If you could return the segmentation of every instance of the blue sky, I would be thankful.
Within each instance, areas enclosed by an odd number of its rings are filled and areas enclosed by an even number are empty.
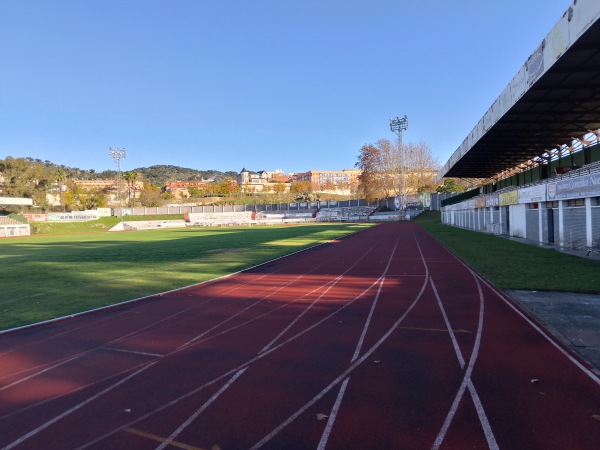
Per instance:
[[[407,115],[410,122],[403,141],[426,142],[443,165],[569,6],[571,0],[433,0],[429,1],[347,0],[277,0],[0,0],[0,158],[26,156],[95,171],[115,168],[108,154],[109,147],[126,147],[128,156],[121,166],[123,171],[162,163],[206,170],[283,170],[287,172],[352,168],[362,145],[396,137],[389,129],[389,118]]]

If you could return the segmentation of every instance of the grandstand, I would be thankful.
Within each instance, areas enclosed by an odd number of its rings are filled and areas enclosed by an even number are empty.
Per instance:
[[[489,184],[442,202],[442,221],[448,224],[482,232],[522,238],[543,244],[555,244],[568,249],[600,250],[600,89],[600,15],[600,2],[588,0],[573,3],[440,171],[437,181],[444,177],[487,178],[493,180]]]

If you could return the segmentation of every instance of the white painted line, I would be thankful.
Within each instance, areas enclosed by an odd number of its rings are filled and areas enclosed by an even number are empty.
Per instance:
[[[312,406],[345,378],[373,354],[389,337],[393,333],[412,310],[422,296],[429,281],[429,273],[427,265],[424,263],[426,273],[423,284],[419,293],[404,313],[388,330],[375,344],[353,363],[339,376],[328,385],[324,389],[277,427],[264,437],[251,448],[251,450],[258,449],[267,443],[281,431]],[[421,255],[423,262],[426,263],[420,248],[417,241],[417,246]],[[308,329],[299,334],[304,334]],[[280,346],[286,344],[282,343]]]
[[[193,414],[170,435],[162,444],[158,446],[156,450],[162,450],[165,448],[182,432],[204,411],[244,373],[247,369],[247,367],[240,370],[208,400]]]
[[[333,407],[328,419],[325,429],[323,433],[320,441],[318,445],[317,450],[325,450],[329,436],[338,413],[341,402],[345,393],[346,388],[349,381],[349,376],[343,382]]]
[[[432,447],[433,450],[439,449],[444,439],[452,421],[456,414],[459,405],[464,395],[465,390],[471,382],[471,375],[479,352],[483,327],[484,309],[484,297],[478,277],[474,277],[478,289],[480,302],[478,326],[474,344],[469,363],[463,377],[463,380],[455,397],[454,401],[438,435]],[[492,432],[486,417],[485,422],[488,426],[484,426],[484,432],[487,431],[491,434],[486,434],[486,438],[491,449],[499,449]],[[481,412],[478,410],[478,414]]]
[[[21,378],[7,385],[0,387],[0,391],[2,391],[19,384],[35,377],[53,369],[68,363],[80,357],[80,355],[76,355],[63,360],[46,368],[38,371],[26,377]]]
[[[157,362],[152,362],[114,384],[94,395],[90,397],[59,415],[41,425],[5,447],[1,450],[10,450],[28,439],[74,412],[105,394],[154,365]]]
[[[490,449],[499,449],[498,445],[496,441],[484,408],[470,377],[469,377],[467,386],[474,404],[487,441]],[[431,284],[446,325],[448,329],[461,369],[464,369],[465,362],[457,342],[440,297],[434,284],[433,279],[430,279]],[[479,293],[482,293],[481,288]]]
[[[431,277],[430,282],[432,287],[443,317],[445,323],[450,335],[452,343],[460,365],[461,369],[464,369],[465,361],[454,334],[445,310],[442,303],[439,295],[432,278]]]
[[[365,252],[349,267],[340,275],[322,287],[328,286],[322,294],[315,299],[290,323],[276,336],[258,353],[262,353],[266,351],[271,347],[296,323],[318,302],[351,270],[364,258],[376,247],[376,243]]]
[[[108,351],[112,351],[131,354],[154,357],[159,358],[161,358],[165,355],[152,353],[137,351],[131,350],[106,347],[102,347],[102,349]]]

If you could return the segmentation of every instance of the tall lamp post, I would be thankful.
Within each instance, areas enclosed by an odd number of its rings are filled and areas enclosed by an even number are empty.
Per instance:
[[[121,149],[117,148],[109,148],[109,156],[115,161],[117,169],[117,197],[120,205],[120,209],[121,221],[123,218],[123,212],[122,189],[122,181],[121,166],[120,161],[126,158],[126,149],[124,148]]]
[[[405,215],[406,203],[406,192],[405,153],[402,141],[402,132],[408,129],[408,119],[406,115],[402,118],[397,117],[394,119],[390,118],[390,130],[398,135],[399,154],[400,158],[399,164],[400,188],[400,207]]]

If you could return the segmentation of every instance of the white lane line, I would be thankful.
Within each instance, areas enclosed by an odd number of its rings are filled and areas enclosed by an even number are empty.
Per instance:
[[[456,414],[459,405],[464,395],[465,390],[471,382],[471,376],[480,348],[483,325],[484,309],[484,301],[483,294],[479,280],[475,277],[479,295],[480,304],[478,326],[474,344],[467,368],[464,374],[463,379],[452,405],[441,428],[437,437],[432,446],[432,450],[439,449],[444,439],[452,421]],[[492,433],[491,436],[485,435],[491,449],[497,449],[498,447]],[[491,434],[491,427],[489,431]]]
[[[343,273],[322,287],[328,286],[322,294],[315,299],[291,322],[266,345],[259,353],[262,353],[266,351],[270,348],[296,323],[319,301],[336,285],[341,281],[346,274],[351,270],[375,248],[377,244],[373,245],[350,265]]]
[[[79,392],[118,377],[140,367],[145,366],[149,362],[145,362],[120,371],[86,384],[82,384],[65,393],[61,393],[27,405],[19,409],[14,409],[0,417],[0,421],[22,413],[48,403],[65,396]]]
[[[262,297],[249,306],[200,334],[178,347],[178,350],[183,349],[197,341],[224,324],[265,300],[287,287],[296,283],[303,278],[308,276],[331,260],[327,260],[313,267],[310,271],[297,276],[285,284],[278,286],[273,286],[268,289],[269,294]],[[254,320],[263,317],[263,316],[302,299],[323,288],[333,283],[338,279],[332,280],[293,300],[277,308],[240,325],[244,325]],[[261,351],[266,351],[273,343],[277,338],[266,346],[268,347],[262,349]],[[230,331],[239,327],[237,326],[225,331]],[[266,274],[259,278],[259,280],[267,276]],[[372,250],[371,247],[365,254]],[[356,263],[351,266],[352,268]],[[217,336],[222,334],[221,332]],[[364,254],[361,258],[365,256]]]
[[[139,355],[160,358],[164,357],[164,355],[160,354],[145,352],[131,350],[106,347],[101,347],[102,350],[118,352],[130,354],[134,354]]]
[[[258,442],[250,448],[251,450],[258,449],[270,441],[274,437],[319,400],[344,379],[353,371],[372,355],[389,337],[399,326],[412,310],[424,293],[429,280],[429,271],[417,240],[417,246],[421,255],[422,260],[424,264],[425,274],[424,281],[420,291],[401,317],[397,320],[379,340],[359,358],[355,361],[339,376],[335,379],[313,398]],[[279,344],[284,345],[285,343]]]
[[[318,445],[317,450],[324,450],[326,447],[328,439],[338,413],[341,402],[345,393],[346,388],[349,381],[349,376],[343,382],[327,422],[325,429],[323,433],[320,441]]]
[[[225,384],[208,400],[193,414],[172,433],[162,444],[158,446],[156,450],[162,450],[165,448],[182,432],[207,408],[239,378],[247,369],[247,367],[240,370]]]
[[[353,363],[358,358],[368,329],[382,289],[385,280],[385,276],[389,269],[392,260],[397,248],[398,240],[396,240],[396,243],[391,253],[383,273],[375,283],[379,283],[379,287],[371,306],[370,311],[364,326],[353,356],[350,363]],[[331,412],[326,426],[318,446],[318,450],[323,450],[325,447],[329,438],[330,433],[334,425],[338,410],[344,395],[349,378],[346,378],[341,387]]]
[[[37,376],[63,365],[68,363],[80,357],[80,355],[75,355],[71,357],[63,360],[59,362],[44,369],[38,371],[28,376],[19,379],[13,382],[2,387],[0,387],[0,391],[2,391],[24,382]]]
[[[20,438],[3,448],[3,450],[9,450],[15,447],[45,429],[86,405],[131,379],[155,364],[157,362],[152,362],[105,389],[90,397],[64,412],[34,429]]]
[[[297,282],[306,276],[310,275],[310,273],[306,273],[298,276],[283,285],[276,287],[274,286],[270,288],[271,292],[267,295],[260,298],[250,305],[234,314],[186,342],[178,347],[177,350],[181,350],[193,344],[211,332],[238,316],[275,294],[281,290]],[[270,313],[297,301],[305,297],[322,288],[331,282],[331,281],[323,285],[318,287],[300,297],[289,302],[277,308],[249,321],[244,322],[243,324],[247,324],[251,321]],[[227,330],[227,332],[238,327],[235,327]],[[222,331],[219,335],[223,333]]]
[[[472,399],[474,403],[476,410],[490,449],[499,449],[498,445],[496,441],[484,408],[470,377],[469,378],[467,385]],[[461,369],[463,369],[465,365],[465,361],[457,342],[440,297],[434,283],[431,277],[430,281],[436,298],[441,311],[455,350]]]
[[[366,334],[370,325],[371,320],[376,306],[382,290],[385,279],[384,274],[375,282],[379,284],[377,292],[373,301],[366,321],[364,325],[358,342],[354,353],[351,359],[351,363],[355,361],[358,357],[362,348]]]
[[[393,258],[397,248],[398,243],[398,239],[397,239],[389,258],[386,266],[382,274],[379,279],[379,287],[373,302],[370,309],[369,314],[366,321],[364,325],[356,348],[353,356],[351,360],[351,363],[355,361],[358,357],[362,348],[364,341],[367,332],[379,298]]]
[[[461,368],[463,369],[465,365],[465,361],[455,336],[453,332],[448,318],[435,285],[431,277],[430,282],[439,307],[441,311],[445,324],[449,332],[450,337]]]

